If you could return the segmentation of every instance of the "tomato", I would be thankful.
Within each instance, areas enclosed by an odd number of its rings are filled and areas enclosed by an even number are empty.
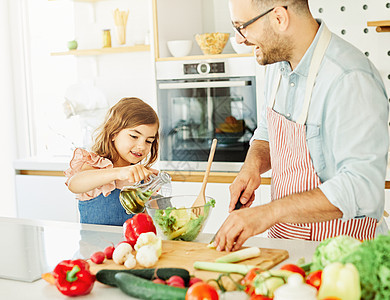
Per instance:
[[[218,300],[219,298],[218,294],[215,288],[208,284],[204,282],[197,282],[188,288],[185,298],[187,300]]]
[[[249,295],[255,295],[254,291],[254,287],[252,286],[252,282],[255,277],[262,271],[260,268],[252,268],[245,276],[241,281],[241,285],[244,285],[245,287],[244,291]]]
[[[301,275],[302,275],[304,279],[306,276],[306,274],[304,270],[300,267],[294,264],[285,264],[279,269],[284,270],[285,270],[300,274]]]
[[[306,278],[306,283],[313,286],[318,290],[319,290],[321,283],[322,270],[316,270],[318,271],[311,272]]]

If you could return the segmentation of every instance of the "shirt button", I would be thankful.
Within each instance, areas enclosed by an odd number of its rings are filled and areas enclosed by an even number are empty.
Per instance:
[[[294,81],[293,83],[292,81],[290,84],[291,87],[294,87],[295,85]]]
[[[284,70],[284,68],[281,68],[280,71],[283,72]]]
[[[288,118],[292,117],[291,116],[290,112],[289,114],[288,112],[286,116],[288,117],[286,118]]]

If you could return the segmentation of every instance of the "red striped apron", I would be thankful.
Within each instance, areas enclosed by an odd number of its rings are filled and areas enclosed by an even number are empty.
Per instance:
[[[312,163],[306,141],[306,128],[305,124],[311,99],[311,95],[317,73],[321,62],[331,37],[331,34],[328,29],[324,27],[313,55],[309,71],[302,113],[298,118],[296,123],[287,119],[273,110],[276,95],[279,85],[281,76],[276,80],[267,109],[267,115],[272,172],[271,195],[272,200],[278,199],[295,193],[299,193],[317,188],[321,183]],[[285,223],[279,223],[271,227],[268,232],[268,236],[272,238],[297,239],[317,241],[340,235],[348,235],[361,240],[371,239],[375,237],[377,223],[377,219],[366,217],[345,220],[337,219],[323,222],[299,224]]]

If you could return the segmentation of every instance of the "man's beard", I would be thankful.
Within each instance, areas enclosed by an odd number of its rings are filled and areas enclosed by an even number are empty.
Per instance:
[[[270,27],[267,27],[264,31],[263,35],[265,38],[265,42],[266,46],[261,45],[260,48],[262,56],[256,56],[256,60],[260,65],[264,65],[271,64],[282,61],[288,61],[291,59],[291,55],[293,47],[289,39],[285,38],[281,38],[281,36],[272,31]]]

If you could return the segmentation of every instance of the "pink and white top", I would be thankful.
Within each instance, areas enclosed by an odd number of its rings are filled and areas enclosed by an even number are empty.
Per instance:
[[[68,185],[70,178],[79,172],[80,172],[84,164],[87,164],[97,169],[108,169],[114,167],[112,162],[108,159],[100,156],[93,152],[88,152],[87,150],[80,148],[76,148],[74,152],[73,157],[70,162],[70,168],[63,172],[67,179],[65,184]],[[76,194],[76,199],[81,200],[87,200],[92,199],[96,197],[101,194],[105,196],[109,195],[115,188],[121,189],[125,186],[129,185],[129,181],[122,181],[116,180],[85,193]]]

